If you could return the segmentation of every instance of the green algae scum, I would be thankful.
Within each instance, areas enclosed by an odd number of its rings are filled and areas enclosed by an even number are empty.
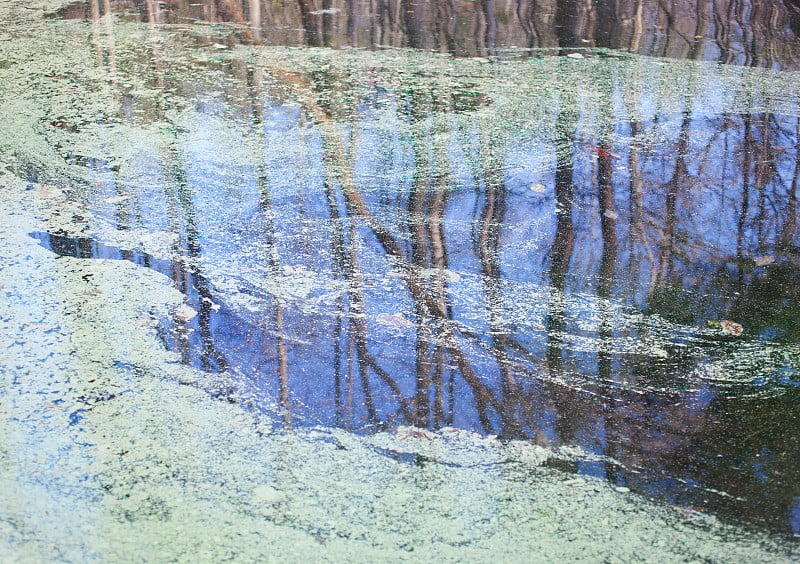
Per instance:
[[[792,0],[698,3],[533,1],[437,2],[409,1],[109,0],[0,2],[0,562],[791,562],[800,559],[800,158],[800,7]]]

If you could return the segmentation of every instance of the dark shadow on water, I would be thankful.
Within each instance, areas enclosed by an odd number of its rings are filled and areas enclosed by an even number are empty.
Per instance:
[[[40,245],[60,256],[67,256],[77,258],[87,258],[117,260],[127,260],[135,264],[164,273],[170,272],[176,266],[171,262],[155,258],[148,254],[138,250],[124,250],[118,247],[106,245],[93,238],[74,236],[67,236],[55,233],[39,232],[30,232],[29,236],[39,241]]]

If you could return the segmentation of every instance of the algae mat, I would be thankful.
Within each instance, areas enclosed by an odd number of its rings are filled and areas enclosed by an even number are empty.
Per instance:
[[[278,430],[267,419],[244,412],[239,406],[211,397],[209,376],[184,365],[158,341],[152,321],[183,298],[166,277],[127,262],[55,257],[27,235],[32,226],[45,227],[34,217],[27,183],[5,175],[0,210],[0,286],[4,295],[0,325],[2,368],[0,468],[0,558],[5,562],[193,562],[416,561],[466,562],[641,561],[790,561],[798,556],[796,545],[718,520],[701,512],[659,504],[590,477],[579,477],[557,470],[554,462],[588,458],[578,450],[551,451],[522,441],[505,442],[448,427],[435,433],[406,427],[365,437],[330,428]]]

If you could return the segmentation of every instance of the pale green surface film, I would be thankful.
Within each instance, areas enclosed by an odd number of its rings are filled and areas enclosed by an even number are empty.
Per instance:
[[[165,275],[124,261],[57,257],[28,236],[31,231],[79,233],[86,224],[104,244],[136,245],[156,257],[170,258],[168,217],[160,231],[123,231],[95,214],[103,199],[113,197],[102,174],[66,164],[54,146],[80,154],[103,154],[142,192],[159,190],[166,166],[152,156],[188,149],[175,140],[184,135],[201,147],[206,134],[230,151],[217,157],[226,166],[259,166],[253,146],[259,144],[242,120],[222,116],[202,123],[182,92],[154,89],[159,73],[169,76],[173,88],[226,95],[226,100],[248,99],[247,89],[216,68],[236,64],[280,73],[324,70],[347,77],[348,86],[326,100],[339,128],[347,129],[353,93],[372,80],[392,88],[453,88],[454,81],[468,82],[482,101],[474,111],[445,118],[480,130],[491,141],[486,163],[506,152],[518,130],[549,131],[554,127],[553,111],[597,105],[596,120],[604,121],[603,101],[617,84],[632,84],[632,101],[649,88],[654,107],[628,107],[633,114],[678,113],[707,89],[708,113],[753,111],[753,99],[773,112],[797,116],[800,75],[625,56],[592,61],[561,58],[509,62],[505,65],[401,50],[374,53],[258,47],[211,50],[191,48],[193,38],[210,33],[203,26],[149,27],[107,17],[95,22],[41,20],[58,2],[0,2],[0,124],[0,261],[0,562],[362,562],[423,561],[448,562],[673,562],[786,562],[798,559],[797,545],[778,536],[720,521],[713,516],[652,501],[590,476],[575,477],[544,466],[548,459],[593,460],[578,448],[547,449],[524,441],[504,441],[449,427],[429,432],[404,427],[363,437],[325,426],[282,430],[268,418],[211,396],[225,378],[187,366],[157,338],[156,322],[180,311],[185,298]],[[291,264],[284,283],[279,276],[260,288],[301,309],[335,301],[344,288]],[[229,215],[209,213],[216,205],[233,207],[247,188],[230,185],[230,193],[218,193],[198,220],[225,235]],[[223,288],[232,268],[246,282],[255,264],[234,254],[224,261],[206,265],[216,284]],[[370,126],[430,131],[440,125],[435,116],[409,124],[396,123],[389,112]],[[661,355],[658,340],[645,344],[618,340],[616,350],[640,348],[653,357]],[[117,126],[120,87],[131,96],[131,117]],[[275,179],[273,197],[287,196],[298,184]],[[771,352],[744,350],[741,357],[761,366]],[[141,45],[160,50],[162,68],[152,68]],[[52,124],[56,115],[66,123],[92,123],[76,133]],[[272,95],[293,97],[291,82],[277,80]],[[248,310],[247,294],[230,297],[233,309]],[[797,360],[797,346],[785,346],[778,353]],[[574,350],[597,347],[575,335]],[[577,298],[572,307],[592,309],[594,302]],[[623,311],[620,324],[639,322]],[[23,179],[33,169],[38,179],[32,184]],[[169,194],[173,205],[180,205],[180,194]],[[113,65],[96,64],[113,55]]]
[[[618,493],[606,483],[592,479],[570,479],[539,466],[547,457],[574,456],[581,453],[556,453],[520,442],[502,443],[450,428],[418,438],[406,430],[364,438],[325,428],[274,433],[235,406],[209,399],[205,392],[183,384],[199,377],[157,346],[146,311],[177,298],[164,281],[135,266],[111,269],[107,263],[63,259],[31,263],[45,252],[14,233],[31,217],[3,208],[4,261],[15,270],[4,269],[2,282],[7,298],[3,330],[5,391],[3,395],[2,521],[6,561],[32,562],[275,561],[341,560],[378,561],[434,559],[444,561],[658,560],[790,561],[790,547],[701,515],[687,515],[631,494]],[[425,457],[424,464],[402,462],[380,454],[386,450]],[[76,431],[67,424],[74,409],[86,409],[86,416]],[[25,320],[32,308],[45,315]],[[92,291],[80,282],[91,274]],[[119,365],[136,365],[137,371],[119,369]],[[115,393],[111,402],[99,399]]]

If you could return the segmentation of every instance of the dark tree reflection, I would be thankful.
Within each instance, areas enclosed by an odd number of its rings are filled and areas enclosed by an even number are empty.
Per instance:
[[[427,2],[416,0],[379,0],[368,2],[349,0],[301,0],[277,4],[263,0],[172,0],[165,2],[122,0],[82,0],[61,8],[54,16],[66,18],[98,18],[111,11],[134,15],[155,23],[180,23],[190,19],[215,22],[250,23],[249,29],[238,34],[241,41],[274,44],[370,48],[391,46],[431,49],[460,56],[504,56],[517,53],[519,49],[598,48],[622,49],[645,55],[704,60],[763,67],[798,68],[800,49],[797,39],[800,10],[792,0],[734,1],[681,0],[676,2],[560,0],[482,0],[478,2]]]

